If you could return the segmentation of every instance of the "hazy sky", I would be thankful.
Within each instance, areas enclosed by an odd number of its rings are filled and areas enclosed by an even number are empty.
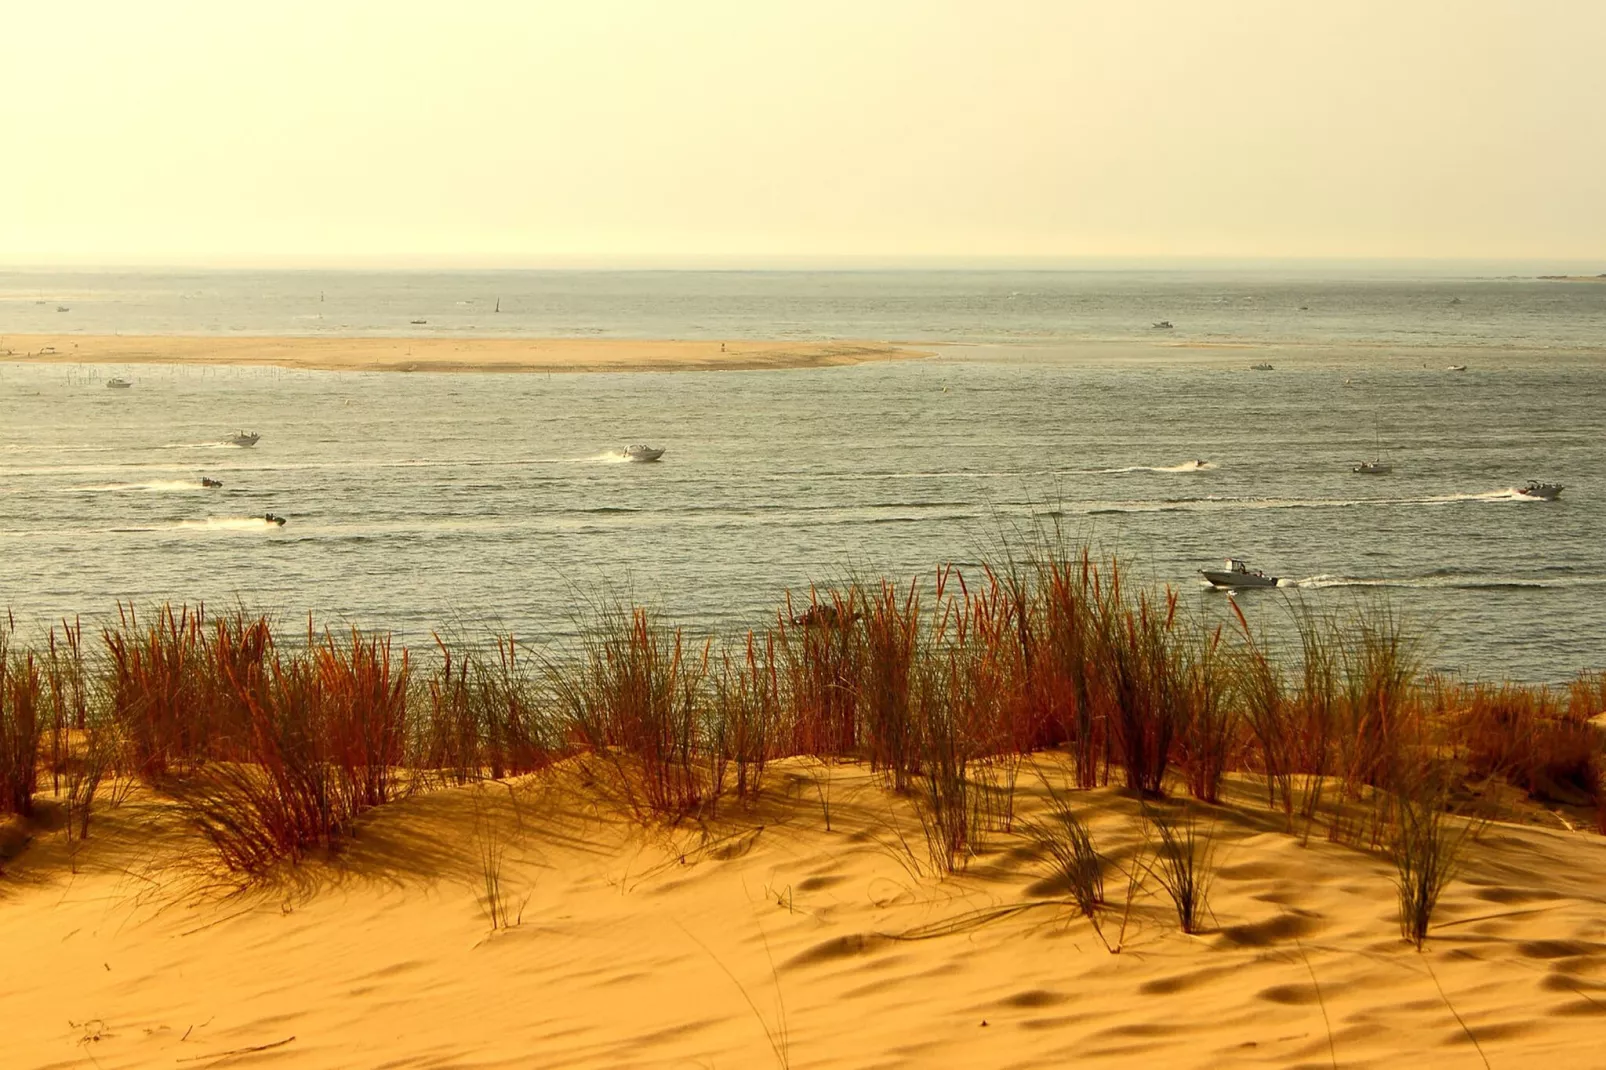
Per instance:
[[[522,2],[92,2],[0,2],[0,261],[544,264],[708,259],[732,263],[790,257],[1606,257],[1606,3],[1601,0],[1302,2],[1295,0],[851,0],[526,0]]]

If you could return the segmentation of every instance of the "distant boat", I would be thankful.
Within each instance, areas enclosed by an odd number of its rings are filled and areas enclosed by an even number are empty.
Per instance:
[[[1277,587],[1279,581],[1277,577],[1269,577],[1259,570],[1251,571],[1245,562],[1239,559],[1227,558],[1226,568],[1221,570],[1201,570],[1201,573],[1213,586],[1232,589]]]
[[[69,306],[59,305],[55,308],[58,313],[64,313],[70,311]]]
[[[249,433],[242,431],[238,431],[232,436],[226,440],[228,444],[240,447],[252,447],[256,445],[260,438],[260,434],[253,432]]]
[[[270,513],[265,514],[263,518],[266,523],[281,527],[287,523],[286,518]]]
[[[1375,449],[1374,458],[1369,461],[1363,461],[1352,468],[1352,472],[1357,474],[1378,475],[1390,474],[1392,470],[1392,465],[1383,459],[1380,443],[1380,432],[1375,427]]]
[[[118,389],[126,389],[132,387],[132,382],[123,378],[115,377],[108,380],[105,385],[109,388]]]
[[[425,319],[414,319],[409,322],[413,325],[425,325],[428,321]]]
[[[1268,371],[1273,370],[1273,364],[1262,362],[1250,365],[1250,370],[1261,371]]]
[[[1152,324],[1152,329],[1158,329],[1169,330],[1175,328],[1171,321],[1167,320],[1162,320]]]
[[[1529,480],[1522,488],[1516,488],[1516,493],[1525,497],[1544,500],[1556,500],[1564,489],[1563,485],[1552,483]]]
[[[1453,372],[1463,372],[1467,370],[1467,365],[1451,365],[1445,370]]]
[[[645,445],[631,445],[622,451],[622,455],[626,460],[634,462],[655,462],[664,454],[665,450],[661,448],[656,449]]]
[[[223,487],[222,481],[206,477],[201,478],[201,484],[203,488],[219,488]]]

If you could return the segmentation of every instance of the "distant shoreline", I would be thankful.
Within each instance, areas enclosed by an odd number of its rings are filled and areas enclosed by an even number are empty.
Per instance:
[[[846,366],[878,361],[918,359],[932,355],[929,350],[889,342],[838,340],[826,342],[772,341],[687,341],[683,340],[390,337],[256,337],[18,334],[0,336],[0,361],[43,363],[152,364],[271,366],[302,370],[464,373],[619,372],[709,370],[772,370]]]
[[[0,334],[0,362],[67,365],[273,366],[299,371],[500,374],[778,370],[841,367],[877,362],[917,360],[968,353],[984,359],[1020,359],[1034,353],[1045,359],[1088,364],[1161,365],[1178,363],[1228,365],[1252,359],[1341,366],[1367,354],[1432,365],[1478,363],[1488,358],[1606,357],[1606,346],[1472,345],[1218,340],[1159,337],[1140,339],[1040,339],[1014,341],[908,341],[664,340],[616,338],[394,337]]]

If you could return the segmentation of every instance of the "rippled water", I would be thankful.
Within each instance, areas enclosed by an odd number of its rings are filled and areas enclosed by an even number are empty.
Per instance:
[[[106,369],[0,363],[0,599],[29,627],[63,613],[104,614],[116,598],[230,601],[389,628],[414,641],[456,621],[496,621],[534,639],[564,631],[579,593],[627,585],[698,628],[738,629],[764,622],[785,589],[858,571],[908,577],[944,561],[974,561],[1004,524],[1047,514],[1138,559],[1143,576],[1177,585],[1211,613],[1227,599],[1203,588],[1196,571],[1231,553],[1284,578],[1285,589],[1239,596],[1251,616],[1274,615],[1285,596],[1333,607],[1377,591],[1433,629],[1432,664],[1473,675],[1549,679],[1606,663],[1606,478],[1602,475],[1606,369],[1596,356],[1510,354],[1485,337],[1467,372],[1447,373],[1442,360],[1395,348],[1278,355],[1274,372],[1250,372],[1251,355],[1209,353],[1158,363],[1082,358],[1054,345],[947,347],[936,360],[785,372],[540,375],[292,373],[271,369],[138,367],[133,390],[106,390]],[[1558,502],[1524,501],[1509,489],[1532,477],[1567,484]],[[668,448],[659,464],[622,464],[613,450],[638,440]],[[1390,477],[1351,474],[1378,439],[1396,470]],[[619,332],[689,336],[693,329],[621,317]],[[1552,331],[1552,342],[1590,332],[1588,306]],[[236,426],[263,433],[252,450],[221,444]],[[815,325],[820,334],[918,334],[851,329],[828,317]],[[281,529],[259,519],[268,510],[289,518]]]
[[[110,332],[216,334],[613,336],[647,338],[852,338],[975,341],[1154,338],[1151,323],[1166,319],[1176,326],[1163,337],[1176,340],[1473,346],[1606,346],[1606,283],[1561,283],[1535,279],[1148,271],[844,272],[523,272],[476,273],[156,272],[117,274],[0,272],[0,333]]]

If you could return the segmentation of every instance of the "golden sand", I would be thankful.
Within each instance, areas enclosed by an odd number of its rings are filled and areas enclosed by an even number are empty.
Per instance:
[[[338,859],[301,864],[268,886],[232,892],[206,872],[207,845],[163,804],[138,797],[100,815],[72,870],[59,832],[42,832],[0,879],[0,991],[7,1067],[287,1066],[666,1067],[1322,1067],[1479,1067],[1522,1067],[1602,1066],[1601,1031],[1606,1024],[1606,838],[1556,827],[1494,823],[1475,840],[1440,905],[1425,953],[1400,940],[1390,864],[1378,853],[1290,835],[1244,784],[1231,805],[1206,811],[1219,843],[1208,931],[1185,936],[1152,879],[1134,901],[1121,952],[1114,955],[1066,904],[1030,838],[998,832],[963,876],[940,878],[923,870],[924,844],[912,810],[859,767],[838,767],[824,789],[817,765],[783,763],[768,773],[766,803],[746,814],[732,806],[716,824],[645,831],[565,774],[419,795],[372,812]],[[1133,799],[1103,790],[1072,795],[1104,851],[1128,859],[1141,829]],[[518,924],[493,933],[485,911],[483,858],[488,845],[502,852],[501,887]],[[1107,881],[1113,938],[1125,885],[1113,871]],[[1022,817],[1031,817],[1041,789],[1023,773]],[[829,791],[830,831],[818,798]]]
[[[107,335],[7,335],[0,339],[0,360],[71,363],[267,365],[306,370],[430,372],[538,372],[789,369],[858,364],[871,361],[910,359],[930,355],[920,350],[886,342],[862,341],[667,341],[607,339],[230,337]]]

